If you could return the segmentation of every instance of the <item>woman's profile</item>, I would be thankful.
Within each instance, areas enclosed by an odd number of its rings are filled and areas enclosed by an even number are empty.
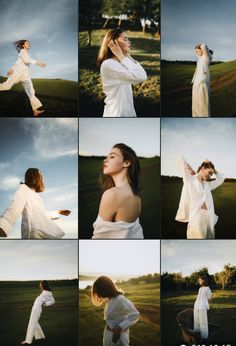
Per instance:
[[[198,58],[197,66],[192,80],[192,117],[210,117],[210,77],[209,66],[212,59],[213,51],[209,49],[205,44],[200,44],[195,47],[195,52]]]
[[[37,65],[41,67],[45,67],[46,65],[44,62],[38,61],[31,58],[29,54],[30,44],[29,40],[21,40],[13,42],[13,44],[16,49],[18,53],[18,59],[16,63],[11,67],[7,73],[8,79],[4,82],[0,84],[0,91],[5,91],[9,90],[16,84],[21,82],[27,95],[29,98],[30,102],[33,112],[34,116],[38,116],[45,111],[39,108],[43,106],[39,99],[35,95],[35,91],[31,80],[30,69],[29,70],[30,65]]]
[[[130,56],[130,50],[131,44],[126,33],[121,29],[112,29],[107,32],[102,42],[97,61],[100,66],[100,68],[103,91],[106,96],[103,117],[135,117],[137,116],[135,111],[133,99],[132,85],[140,83],[147,79],[146,73],[142,66]]]
[[[25,340],[20,343],[25,345],[33,343],[33,337],[37,340],[45,340],[45,336],[39,322],[43,307],[48,307],[54,304],[55,300],[51,291],[51,289],[49,286],[48,281],[44,280],[40,282],[40,288],[42,292],[35,300],[32,308],[28,324]]]
[[[20,184],[9,206],[5,211],[0,218],[0,237],[7,237],[18,218],[22,214],[21,235],[23,239],[55,239],[62,238],[65,234],[61,228],[52,220],[59,218],[59,215],[63,215],[68,216],[71,212],[68,210],[60,210],[49,213],[47,213],[42,200],[39,195],[39,193],[45,190],[44,182],[42,174],[38,168],[29,168],[25,174],[25,182]]]
[[[143,231],[139,221],[139,216],[141,212],[141,199],[139,189],[139,184],[138,180],[140,171],[140,166],[138,158],[133,149],[122,143],[119,143],[113,146],[106,159],[104,160],[100,175],[100,184],[104,192],[101,199],[98,216],[93,225],[94,228],[93,239],[120,238],[143,238]]]

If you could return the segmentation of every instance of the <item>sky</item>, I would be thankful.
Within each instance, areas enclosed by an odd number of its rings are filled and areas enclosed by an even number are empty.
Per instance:
[[[80,135],[79,140],[80,155],[89,156],[93,155],[102,156],[106,156],[111,148],[117,143],[121,143],[122,142],[129,146],[135,151],[138,156],[149,157],[160,156],[160,118],[150,118],[146,119],[138,118],[132,119],[124,118],[114,119],[104,118],[101,122],[101,119],[84,119],[79,120]]]
[[[24,175],[27,169],[31,167],[39,168],[44,177],[45,187],[45,192],[40,194],[48,211],[63,209],[70,209],[72,212],[70,216],[60,216],[60,220],[55,220],[63,229],[65,233],[65,238],[77,238],[78,234],[78,140],[78,119],[68,118],[44,118],[40,119],[20,118],[1,118],[0,123],[1,130],[0,141],[0,215],[4,212],[19,185],[20,181],[24,182]],[[21,220],[19,219],[9,236],[11,238],[21,238],[20,226]]]
[[[85,240],[79,240],[79,271],[80,275],[86,274],[87,275],[106,275],[111,276],[114,278],[124,278],[156,273],[160,273],[160,240],[101,240],[97,241]]]
[[[0,261],[1,265],[0,276],[0,281],[9,280],[42,280],[65,279],[72,279],[78,277],[78,249],[77,242],[70,240],[56,240],[52,241],[46,240],[42,241],[26,240],[11,240],[9,241],[0,241]]]
[[[208,45],[208,47],[214,51],[213,61],[228,61],[236,59],[236,47],[235,43],[236,31],[236,23],[235,18],[236,8],[236,4],[235,0],[228,0],[224,1],[220,0],[177,0],[166,0],[161,2],[161,55],[162,59],[173,60],[197,60],[194,52],[194,48],[197,44],[204,43]]]
[[[236,178],[236,157],[235,153],[236,143],[236,119],[232,118],[212,118],[208,119],[202,118],[170,118],[161,120],[161,175],[180,176],[177,167],[176,160],[177,156],[181,156],[185,158],[188,163],[196,170],[204,160],[208,159],[212,161],[217,171],[224,173],[227,178]]]
[[[236,246],[236,240],[162,240],[161,245],[161,272],[167,272],[171,273],[176,272],[181,272],[185,276],[189,275],[194,272],[204,267],[207,267],[210,275],[223,270],[224,265],[229,263],[232,265],[236,265],[236,254],[235,250]]]
[[[41,68],[37,66],[32,67],[33,74],[33,78],[59,78],[78,81],[78,15],[77,0],[17,0],[0,0],[0,75],[5,76],[7,71],[17,60],[17,52],[13,47],[12,42],[22,39],[30,40],[31,44],[30,54],[32,58],[43,61],[47,64],[46,68]]]

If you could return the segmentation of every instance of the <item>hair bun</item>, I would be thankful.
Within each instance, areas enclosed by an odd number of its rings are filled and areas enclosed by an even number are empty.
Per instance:
[[[213,50],[209,49],[209,52],[212,56],[213,54]]]

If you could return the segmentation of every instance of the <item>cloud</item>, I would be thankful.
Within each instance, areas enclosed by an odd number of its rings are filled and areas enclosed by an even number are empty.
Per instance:
[[[7,190],[11,190],[17,188],[17,187],[20,183],[20,179],[18,177],[14,176],[7,176],[3,178],[2,177],[0,184],[0,190],[6,191]]]

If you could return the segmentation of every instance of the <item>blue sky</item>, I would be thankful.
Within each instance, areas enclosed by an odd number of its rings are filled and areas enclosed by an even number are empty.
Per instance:
[[[62,216],[57,222],[64,230],[66,234],[64,238],[76,238],[78,230],[77,222],[78,218],[78,162],[77,158],[78,148],[78,119],[68,118],[33,119],[27,118],[0,118],[1,131],[0,142],[0,216],[8,205],[20,182],[24,180],[24,175],[26,170],[31,167],[39,168],[43,174],[45,182],[45,192],[41,193],[42,198],[48,211],[62,209],[68,209],[72,210],[72,214],[68,217]],[[10,234],[11,238],[20,238],[20,219]]]
[[[209,273],[212,274],[223,270],[224,265],[229,263],[236,266],[236,254],[235,250],[236,246],[236,240],[166,240],[161,240],[161,273],[168,271],[170,273],[177,272],[181,272],[185,275],[189,275],[195,271],[204,267],[208,267]]]
[[[176,161],[177,156],[181,156],[185,158],[190,165],[196,170],[204,160],[208,159],[212,161],[218,171],[224,173],[227,177],[236,178],[236,157],[235,153],[236,143],[236,119],[232,118],[212,118],[208,119],[200,118],[167,118],[161,120],[161,175],[170,175],[180,176],[177,166]]]
[[[228,0],[224,1],[220,0],[177,0],[165,0],[161,2],[161,53],[162,59],[173,60],[196,60],[194,53],[194,47],[200,43],[205,43],[214,51],[213,60],[227,61],[236,59],[236,47],[235,43],[236,31],[236,23],[235,18],[236,8],[236,4],[235,0]]]
[[[0,75],[6,76],[6,72],[10,66],[14,64],[17,58],[17,51],[12,47],[12,42],[21,39],[25,39],[30,40],[32,45],[30,51],[31,57],[47,63],[47,67],[43,69],[37,66],[32,67],[33,74],[33,78],[59,78],[77,81],[78,77],[78,15],[77,0],[17,0],[0,0],[0,62]]]
[[[0,281],[5,280],[38,280],[69,279],[78,278],[78,243],[72,240],[39,241],[27,240],[11,240],[3,241],[0,241],[0,258],[1,264],[0,277]]]
[[[79,140],[80,155],[84,155],[88,156],[93,155],[106,156],[114,144],[122,142],[133,148],[138,156],[151,157],[158,155],[160,155],[160,118],[150,118],[144,119],[140,118],[130,119],[126,118],[112,119],[106,118],[102,119],[84,119],[79,120],[80,135]]]

